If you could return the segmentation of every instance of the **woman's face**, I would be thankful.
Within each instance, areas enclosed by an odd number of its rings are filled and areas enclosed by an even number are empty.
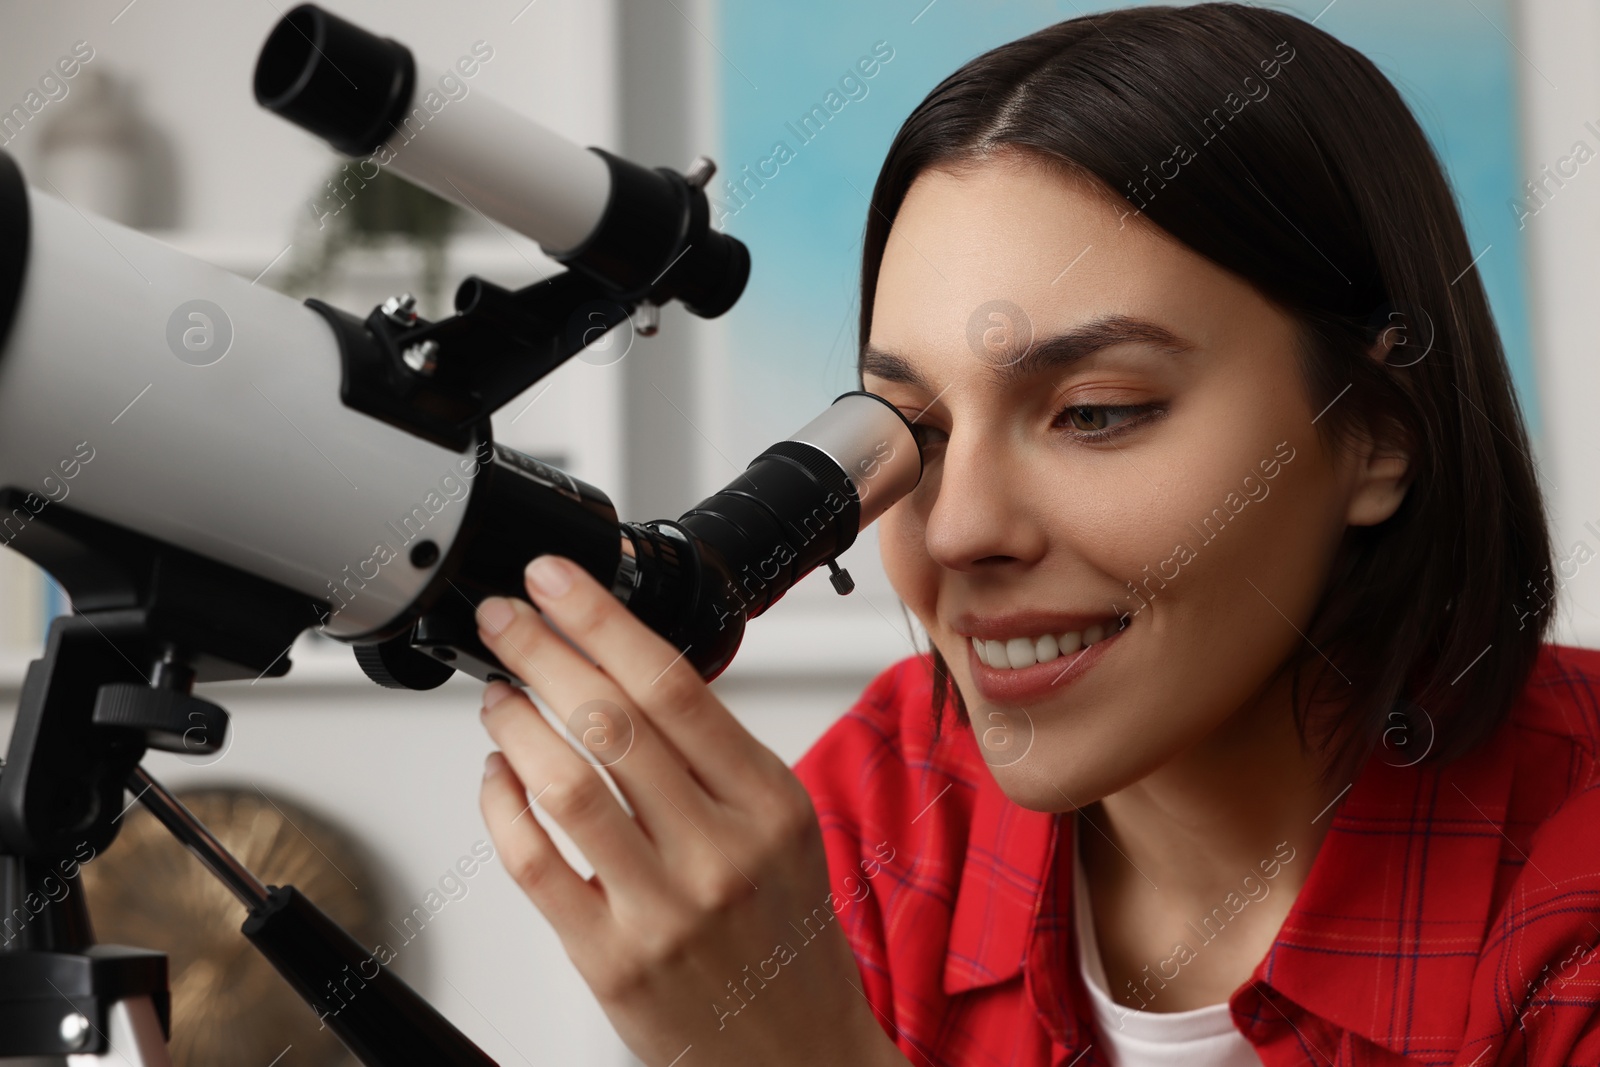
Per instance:
[[[1130,213],[1105,190],[1010,156],[958,171],[927,170],[914,182],[893,225],[878,280],[863,382],[924,428],[925,475],[914,493],[891,508],[879,524],[883,559],[892,583],[941,651],[967,704],[980,748],[1011,799],[1035,810],[1068,810],[1116,791],[1203,744],[1231,734],[1219,727],[1256,707],[1270,676],[1299,644],[1347,524],[1379,522],[1399,506],[1403,461],[1325,451],[1298,367],[1292,320],[1248,285]]]

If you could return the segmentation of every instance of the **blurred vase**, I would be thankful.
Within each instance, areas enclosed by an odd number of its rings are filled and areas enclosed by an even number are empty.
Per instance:
[[[101,69],[85,69],[71,98],[41,133],[40,174],[72,206],[130,226],[142,225],[147,213],[141,135],[143,125],[137,111],[129,101],[127,87]]]

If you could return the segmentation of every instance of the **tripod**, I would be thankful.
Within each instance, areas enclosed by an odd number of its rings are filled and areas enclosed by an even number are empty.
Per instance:
[[[0,1056],[67,1056],[74,1067],[96,1064],[166,1065],[170,1014],[166,958],[156,951],[96,944],[79,876],[81,862],[109,847],[119,828],[125,790],[130,791],[231,890],[249,912],[242,931],[341,1040],[367,1065],[493,1065],[493,1061],[293,886],[266,887],[138,764],[147,748],[204,754],[221,750],[229,722],[226,710],[191,693],[194,683],[284,675],[291,665],[283,652],[326,609],[297,592],[53,503],[24,528],[25,553],[59,578],[72,594],[76,614],[53,620],[43,655],[28,666],[0,789]],[[16,505],[21,493],[0,489],[0,509]]]

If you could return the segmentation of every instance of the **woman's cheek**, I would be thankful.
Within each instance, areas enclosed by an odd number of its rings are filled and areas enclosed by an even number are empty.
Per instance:
[[[1139,467],[1150,466],[1153,477],[1146,478],[1123,457],[1112,457],[1112,463],[1100,463],[1093,472],[1081,472],[1070,480],[1070,491],[1059,493],[1051,505],[1051,525],[1056,544],[1084,560],[1093,576],[1092,589],[1116,600],[1112,606],[1120,611],[1147,576],[1154,575],[1173,552],[1175,541],[1187,529],[1185,521],[1195,494],[1193,477],[1181,476],[1169,483],[1160,473],[1163,466],[1143,459]],[[1084,595],[1089,589],[1064,590],[1074,607],[1088,607]]]
[[[901,600],[916,614],[926,629],[935,608],[935,594],[937,583],[934,565],[926,550],[924,532],[925,526],[920,515],[912,506],[915,500],[908,498],[898,502],[878,520],[877,529],[881,560],[892,587]]]

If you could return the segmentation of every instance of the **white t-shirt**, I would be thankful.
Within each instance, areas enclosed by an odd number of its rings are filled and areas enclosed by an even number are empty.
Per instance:
[[[1128,1008],[1112,1000],[1093,928],[1086,877],[1077,843],[1082,834],[1074,832],[1074,919],[1079,949],[1079,965],[1093,1005],[1097,1027],[1107,1046],[1102,1050],[1113,1067],[1262,1067],[1253,1046],[1233,1024],[1228,1002],[1178,1012],[1158,1012]],[[1080,818],[1077,829],[1084,829]]]

